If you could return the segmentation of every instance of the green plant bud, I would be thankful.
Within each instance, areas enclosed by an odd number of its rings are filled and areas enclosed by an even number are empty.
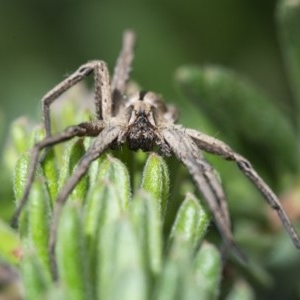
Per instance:
[[[162,266],[162,247],[163,249],[162,240],[162,222],[157,204],[157,200],[147,193],[141,191],[134,198],[131,205],[130,210],[133,222],[134,223],[139,240],[142,249],[144,262],[147,268],[147,272],[152,276],[156,276],[160,273]]]
[[[86,257],[86,250],[80,213],[80,203],[72,201],[67,201],[62,210],[58,226],[56,246],[56,252],[58,275],[65,292],[68,296],[67,299],[81,300],[84,299],[91,299],[90,279],[89,278],[88,261]]]
[[[128,172],[125,166],[122,162],[115,158],[109,156],[105,159],[101,158],[95,162],[96,168],[92,171],[96,174],[93,174],[89,191],[85,206],[84,223],[86,235],[91,237],[95,236],[100,224],[104,222],[106,217],[109,219],[113,219],[121,214],[122,211],[125,211],[129,203],[131,194],[130,189],[130,180]]]
[[[104,223],[119,217],[127,208],[130,197],[130,192],[129,175],[124,165],[117,159],[111,157],[101,161],[99,168],[100,171],[97,177],[89,189],[88,196],[85,204],[84,219],[85,233],[92,238],[96,233],[100,226]]]
[[[59,190],[63,188],[64,185],[68,179],[73,173],[76,168],[77,163],[84,154],[85,152],[84,144],[82,139],[75,139],[67,143],[63,156],[63,160],[59,180]],[[71,198],[82,201],[84,200],[88,187],[88,177],[84,176],[75,187],[71,194]]]
[[[193,266],[194,268],[194,280],[196,281],[199,291],[205,293],[208,299],[218,299],[219,291],[219,286],[221,278],[222,266],[221,257],[219,251],[211,244],[204,242],[201,246],[195,257]]]
[[[290,122],[272,102],[268,97],[250,83],[234,72],[221,67],[209,66],[201,68],[189,66],[179,68],[177,75],[177,81],[186,97],[192,100],[214,123],[221,133],[225,135],[230,139],[232,144],[243,147],[244,151],[249,158],[254,161],[260,159],[259,163],[268,167],[266,170],[271,171],[269,175],[274,178],[274,174],[282,174],[283,171],[287,172],[296,172],[299,168],[299,158],[295,153],[295,149],[300,149]],[[256,149],[257,155],[254,154]]]
[[[28,172],[28,168],[30,161],[30,153],[28,152],[24,152],[17,161],[15,166],[13,182],[14,186],[14,195],[17,202],[21,197],[22,197],[27,178]]]
[[[99,258],[97,268],[97,299],[147,299],[147,282],[143,266],[141,249],[136,236],[133,226],[129,220],[127,215],[124,214],[117,219],[109,221],[104,224],[100,233],[98,248]]]
[[[149,156],[143,171],[143,175],[141,187],[143,189],[147,192],[157,201],[161,216],[164,217],[168,199],[169,193],[169,181],[170,183],[168,168],[163,158],[155,153],[151,153]]]
[[[206,209],[196,197],[192,194],[188,193],[185,198],[180,207],[177,213],[175,221],[172,227],[170,238],[173,242],[186,245],[192,252],[195,248],[204,237],[206,233],[206,231],[211,219],[209,214]]]

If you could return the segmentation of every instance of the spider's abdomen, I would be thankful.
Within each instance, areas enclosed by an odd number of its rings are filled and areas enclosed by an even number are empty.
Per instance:
[[[132,123],[128,129],[127,142],[128,140],[129,147],[130,149],[135,151],[140,149],[143,151],[151,151],[154,145],[154,143],[156,139],[155,129],[153,125],[149,122],[147,118],[144,114],[140,114],[134,122],[135,123]]]

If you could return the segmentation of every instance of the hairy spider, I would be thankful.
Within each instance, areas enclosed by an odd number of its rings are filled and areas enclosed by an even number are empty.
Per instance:
[[[108,147],[113,149],[127,142],[130,150],[152,151],[155,145],[164,156],[175,155],[186,167],[191,175],[199,191],[212,213],[214,221],[224,240],[228,246],[238,250],[233,239],[225,194],[213,168],[204,158],[200,150],[218,155],[227,160],[235,161],[241,170],[257,188],[271,207],[276,210],[281,221],[296,247],[300,249],[300,239],[276,196],[269,187],[260,177],[246,159],[232,150],[229,146],[217,139],[195,130],[176,125],[176,114],[174,108],[165,104],[159,96],[152,92],[139,92],[127,97],[126,93],[133,55],[135,36],[132,31],[126,31],[123,36],[123,42],[121,51],[117,61],[113,76],[111,81],[105,62],[98,60],[91,61],[81,66],[71,75],[48,92],[42,99],[43,114],[46,137],[35,145],[32,150],[27,180],[24,191],[12,220],[13,224],[17,224],[19,216],[27,200],[34,177],[36,167],[39,161],[41,150],[76,137],[94,137],[94,141],[87,151],[79,161],[75,170],[59,193],[55,203],[49,241],[49,252],[52,264],[52,270],[54,270],[54,248],[58,221],[63,205],[74,188],[88,170],[92,162],[98,158]],[[61,133],[51,136],[50,105],[63,93],[91,73],[94,74],[96,120],[82,123],[69,127]]]

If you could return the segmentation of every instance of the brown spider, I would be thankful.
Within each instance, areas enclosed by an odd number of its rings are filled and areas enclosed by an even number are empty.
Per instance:
[[[163,155],[168,156],[175,155],[186,167],[192,176],[199,191],[212,213],[215,222],[227,246],[232,247],[238,251],[233,239],[225,194],[213,168],[204,158],[199,149],[218,155],[227,160],[235,161],[241,170],[245,174],[261,193],[272,208],[276,210],[281,221],[296,247],[300,250],[300,239],[276,196],[269,187],[260,177],[245,158],[235,152],[227,145],[221,141],[198,131],[186,128],[175,124],[176,116],[174,108],[165,104],[159,96],[152,92],[139,92],[127,97],[126,92],[133,55],[135,36],[132,31],[125,31],[123,38],[123,44],[111,82],[105,62],[97,60],[91,61],[83,65],[76,71],[46,94],[42,100],[44,122],[46,137],[35,145],[32,150],[28,176],[24,191],[12,220],[13,224],[17,224],[19,216],[28,198],[41,150],[76,137],[95,137],[94,141],[87,151],[79,161],[74,172],[59,193],[55,203],[50,233],[49,248],[53,271],[54,259],[54,248],[58,221],[63,205],[74,188],[88,170],[92,162],[98,158],[108,147],[113,149],[127,142],[130,150],[152,151],[155,144]],[[96,120],[82,123],[69,127],[60,134],[51,135],[50,105],[63,93],[91,73],[94,73]]]

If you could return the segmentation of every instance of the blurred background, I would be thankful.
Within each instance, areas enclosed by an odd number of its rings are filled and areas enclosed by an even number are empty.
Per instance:
[[[210,63],[224,65],[238,71],[266,90],[274,101],[281,101],[286,110],[289,111],[288,90],[284,78],[274,15],[276,1],[271,0],[261,1],[252,1],[230,0],[226,1],[210,0],[163,1],[159,0],[147,1],[129,0],[121,1],[37,1],[33,0],[21,1],[9,1],[1,0],[0,19],[0,95],[1,137],[2,145],[8,126],[12,119],[23,115],[34,116],[37,120],[41,120],[40,107],[40,100],[47,91],[73,71],[81,64],[92,59],[104,59],[112,70],[120,47],[122,31],[127,28],[133,28],[138,34],[138,44],[134,64],[133,77],[143,88],[162,93],[170,102],[176,102],[176,96],[173,80],[175,70],[183,64],[197,64]],[[181,122],[185,123],[184,112],[185,107],[181,107],[183,118]]]
[[[183,65],[202,65],[209,64],[225,66],[248,78],[254,85],[263,90],[270,100],[288,119],[292,119],[293,107],[291,94],[284,69],[283,58],[280,47],[275,15],[276,1],[272,0],[259,1],[231,0],[196,0],[174,1],[158,0],[147,1],[135,0],[111,1],[47,0],[42,1],[32,0],[23,1],[9,0],[0,0],[0,153],[6,142],[6,136],[11,122],[18,117],[27,116],[36,120],[41,120],[41,99],[46,92],[86,61],[94,59],[104,59],[112,72],[121,44],[122,30],[129,28],[136,30],[138,41],[133,68],[132,78],[144,89],[161,93],[168,102],[178,104],[180,113],[180,123],[200,130],[207,127],[204,119],[194,117],[193,110],[200,110],[196,104],[182,99],[174,80],[176,70]],[[292,244],[284,232],[284,239],[279,241],[283,248],[288,244],[289,250],[282,256],[275,256],[274,260],[281,263],[271,265],[270,269],[276,278],[273,282],[276,289],[269,293],[270,299],[290,299],[296,294],[300,296],[300,288],[296,286],[300,263]],[[13,197],[10,180],[0,172],[0,180],[1,218],[8,219],[13,210],[12,201]],[[256,206],[250,218],[262,211],[260,206],[263,202],[260,196],[254,202],[251,194],[241,207],[239,197],[227,197],[235,203],[232,207],[233,216],[242,210],[249,212]],[[259,262],[264,261],[269,252],[262,250],[268,247],[273,242],[272,237],[267,241],[268,246],[262,246],[256,253]],[[239,189],[230,176],[224,176],[229,186],[229,196],[232,189]],[[282,294],[278,293],[279,287],[275,282],[281,282],[285,275],[285,284],[290,283],[291,287],[282,288]],[[222,127],[218,127],[207,133],[223,138]],[[241,231],[239,237],[247,245],[247,236]],[[276,192],[282,190],[283,179],[275,188]],[[265,174],[272,179],[272,170],[266,171],[265,165]],[[259,235],[252,237],[252,241],[258,241]],[[294,257],[285,265],[285,258]],[[239,195],[245,195],[245,190],[241,188]],[[258,165],[258,169],[264,173],[264,167]],[[92,80],[88,79],[88,84],[92,87]],[[264,219],[260,222],[267,225]],[[238,179],[242,176],[238,171]],[[242,150],[234,145],[235,149]],[[224,139],[231,144],[229,139]],[[240,227],[236,226],[237,232]]]

